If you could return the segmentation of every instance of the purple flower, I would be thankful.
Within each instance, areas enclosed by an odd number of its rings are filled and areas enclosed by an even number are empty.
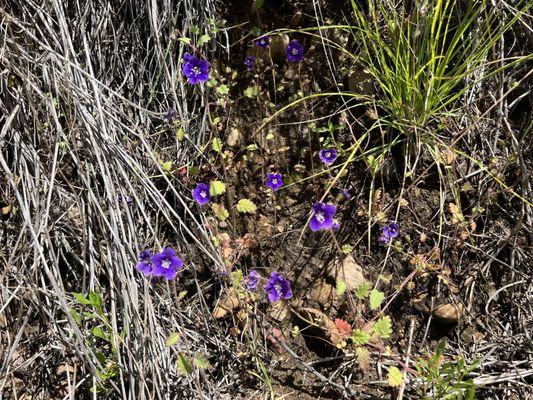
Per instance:
[[[131,197],[127,195],[120,195],[120,194],[116,197],[118,197],[118,200],[124,202],[128,204],[132,204],[133,201]]]
[[[309,226],[312,231],[318,231],[324,229],[332,229],[334,224],[334,217],[336,213],[336,206],[332,204],[325,204],[320,202],[316,202],[311,209],[313,214],[310,220]]]
[[[260,274],[256,271],[258,270],[252,269],[246,279],[247,283],[247,290],[251,291],[255,290],[258,284],[260,278]]]
[[[282,298],[286,299],[290,299],[292,296],[292,292],[289,281],[285,279],[282,275],[274,271],[271,275],[265,287],[265,291],[268,293],[268,297],[270,302],[274,302],[278,301]]]
[[[188,78],[188,83],[195,84],[207,81],[209,79],[209,75],[210,65],[208,61],[199,59],[194,56],[190,55],[189,53],[185,53],[183,57],[184,62],[182,67],[184,75]]]
[[[391,242],[392,239],[397,237],[399,234],[399,224],[393,222],[386,225],[381,228],[381,236],[379,237],[379,241],[383,244],[387,244]]]
[[[268,47],[270,43],[270,38],[266,35],[263,36],[255,40],[254,41],[255,46],[262,48],[264,48],[263,49]]]
[[[151,261],[151,254],[149,250],[145,250],[140,253],[139,257],[139,261],[137,265],[136,266],[137,270],[142,273],[146,276],[150,276],[152,274],[153,266],[152,262]]]
[[[173,248],[167,247],[161,253],[151,256],[151,261],[154,267],[152,273],[155,276],[161,276],[168,280],[173,280],[177,273],[183,266],[183,262],[176,254]]]
[[[340,228],[340,223],[338,221],[334,220],[332,226],[332,230],[334,231],[338,231]]]
[[[342,193],[346,200],[348,200],[352,197],[350,193],[350,190],[348,189],[342,189]]]
[[[287,58],[288,62],[300,62],[303,60],[304,54],[304,48],[302,44],[301,44],[296,40],[292,40],[288,45],[285,51]]]
[[[327,148],[329,149],[321,149],[319,152],[319,157],[324,164],[328,165],[334,163],[338,155],[336,149],[332,148]]]
[[[175,109],[173,108],[171,108],[167,113],[165,117],[165,118],[169,123],[173,121],[175,118],[177,113]]]
[[[251,71],[254,69],[256,61],[256,57],[252,56],[247,56],[245,59],[244,63],[249,71]]]
[[[269,173],[266,179],[266,181],[265,185],[270,188],[274,191],[276,191],[283,185],[282,176],[281,174],[273,173]]]
[[[207,184],[200,182],[192,192],[193,197],[195,201],[196,201],[201,205],[203,205],[209,202],[211,197],[210,194],[210,188]]]

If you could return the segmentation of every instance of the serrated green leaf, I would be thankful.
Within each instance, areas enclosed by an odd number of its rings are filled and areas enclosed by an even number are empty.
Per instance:
[[[342,296],[346,291],[347,286],[345,282],[341,280],[337,280],[336,282],[336,286],[337,294],[340,296]]]
[[[256,206],[253,202],[248,199],[240,199],[237,204],[237,210],[242,213],[248,213],[252,214],[256,212],[257,207]]]
[[[178,41],[183,42],[181,43],[189,44],[191,43],[191,39],[187,37],[181,37],[183,38],[178,38]]]
[[[344,244],[341,248],[341,250],[344,254],[348,254],[352,252],[353,248],[354,247],[348,244]]]
[[[390,386],[395,387],[399,386],[403,383],[404,379],[402,372],[396,367],[394,366],[389,368],[388,375],[388,382]]]
[[[392,333],[392,325],[391,320],[389,316],[383,316],[374,324],[373,329],[376,334],[382,339],[386,339],[390,337]]]
[[[370,306],[371,310],[375,310],[379,308],[383,301],[385,297],[385,294],[375,289],[373,289],[370,293],[370,299],[369,297]]]
[[[369,296],[371,287],[369,282],[365,281],[359,285],[355,291],[355,295],[358,299],[362,300]]]
[[[218,138],[213,138],[212,143],[212,149],[217,152],[220,153],[221,153],[222,149],[222,141]]]
[[[256,86],[251,86],[244,90],[244,96],[248,98],[253,98],[257,97],[258,93],[258,90]]]
[[[205,357],[199,356],[195,356],[193,359],[193,363],[197,368],[201,369],[205,369],[209,367],[210,366],[209,362]]]
[[[362,346],[368,343],[370,339],[370,334],[360,329],[354,329],[352,333],[352,339],[355,345]]]
[[[226,189],[226,184],[220,181],[212,181],[210,184],[210,195],[213,196],[221,195],[221,194],[225,193]]]
[[[183,128],[180,127],[177,132],[176,135],[178,141],[181,142],[184,138],[184,132]]]
[[[178,357],[177,364],[179,373],[183,375],[187,375],[191,373],[192,373],[192,367],[187,357],[180,353],[179,352]]]
[[[226,85],[224,84],[217,87],[217,93],[221,95],[225,95],[229,93],[229,87]]]
[[[172,168],[173,163],[171,162],[173,161],[166,161],[161,164],[162,170],[165,172],[170,172]]]
[[[176,344],[180,339],[180,334],[176,332],[170,334],[167,339],[165,343],[167,347],[170,347]]]
[[[211,38],[208,34],[205,34],[201,36],[198,41],[198,47],[199,47],[208,42],[212,39]]]
[[[369,369],[370,363],[370,354],[368,350],[364,347],[357,347],[355,350],[356,358],[358,363],[360,367],[363,371],[367,371]]]
[[[187,290],[183,290],[185,291],[180,291],[178,295],[178,300],[182,300],[187,294]]]
[[[233,285],[234,287],[238,288],[244,279],[242,270],[240,269],[235,270],[232,275]]]
[[[221,204],[214,203],[211,207],[216,218],[220,220],[221,221],[223,221],[229,217],[229,213],[225,207],[225,206]]]

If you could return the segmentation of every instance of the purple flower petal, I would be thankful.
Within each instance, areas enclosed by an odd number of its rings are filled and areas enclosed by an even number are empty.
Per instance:
[[[142,273],[146,276],[150,276],[152,274],[153,266],[152,262],[151,261],[151,254],[149,250],[145,250],[139,254],[139,261],[137,265],[136,266],[137,270]]]
[[[332,229],[334,222],[334,217],[336,213],[336,206],[332,204],[325,204],[320,202],[316,202],[312,208],[312,216],[309,223],[311,231],[315,231],[327,229]]]
[[[262,48],[266,48],[269,46],[270,42],[270,38],[266,35],[263,36],[255,40],[254,41],[255,46]]]
[[[268,296],[270,302],[275,302],[280,300],[281,298],[288,299],[292,298],[292,292],[289,280],[287,280],[280,274],[274,270],[271,275],[265,287],[265,291],[267,292]]]
[[[319,157],[324,164],[328,165],[334,163],[337,158],[338,155],[336,149],[332,148],[327,148],[329,149],[321,149],[319,152]]]
[[[266,180],[265,185],[270,188],[274,191],[277,191],[283,184],[282,176],[281,174],[273,173],[269,173]]]
[[[177,273],[183,266],[183,262],[175,253],[174,249],[167,247],[161,253],[153,255],[151,258],[151,261],[154,267],[152,272],[153,276],[161,276],[168,280],[174,279]]]
[[[256,57],[252,56],[247,56],[245,59],[244,63],[249,71],[251,71],[254,69],[256,61]]]
[[[286,55],[289,62],[300,62],[303,60],[304,54],[304,48],[302,44],[301,44],[296,40],[292,40],[288,45],[285,50]]]
[[[207,184],[200,182],[192,192],[192,195],[195,201],[199,203],[201,205],[203,205],[209,202],[211,198],[210,193],[210,188]]]
[[[187,53],[183,57],[184,63],[182,68],[184,74],[187,78],[189,84],[195,84],[207,81],[209,78],[209,74],[210,66],[209,62],[205,60],[201,60]]]
[[[258,282],[259,284],[260,274],[256,271],[258,270],[252,269],[246,279],[247,283],[247,290],[252,291],[253,291],[257,288]]]

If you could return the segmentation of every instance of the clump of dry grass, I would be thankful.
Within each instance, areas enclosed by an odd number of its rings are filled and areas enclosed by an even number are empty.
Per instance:
[[[175,351],[217,358],[228,351],[220,335],[203,316],[210,315],[202,292],[209,283],[197,281],[194,271],[220,264],[203,223],[191,209],[187,189],[173,181],[161,170],[161,161],[172,160],[174,165],[185,165],[206,135],[206,112],[202,99],[180,79],[180,42],[169,40],[173,31],[189,34],[192,25],[202,25],[214,9],[212,1],[116,2],[12,1],[4,3],[0,9],[2,131],[0,137],[1,195],[12,208],[1,226],[0,312],[1,338],[0,392],[7,398],[90,398],[90,389],[99,381],[94,371],[106,369],[95,353],[105,349],[104,344],[90,340],[91,318],[78,326],[69,313],[76,305],[70,292],[97,292],[103,295],[104,306],[111,325],[112,339],[119,350],[115,358],[117,376],[105,382],[110,398],[150,398],[177,393],[186,397],[210,398],[232,383],[230,375],[216,382],[201,375],[179,376],[175,362]],[[182,285],[192,288],[186,302],[175,305],[172,287],[156,288],[141,280],[133,269],[139,249],[171,243],[186,255],[190,273]],[[164,120],[169,109],[175,109],[189,140],[178,144],[174,128]],[[179,332],[184,339],[178,347],[165,348],[166,337],[172,332]]]

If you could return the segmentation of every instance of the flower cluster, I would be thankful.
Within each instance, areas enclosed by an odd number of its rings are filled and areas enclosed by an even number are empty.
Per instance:
[[[183,74],[188,78],[188,83],[193,84],[201,83],[207,81],[209,78],[210,65],[208,61],[199,59],[197,57],[193,56],[186,52],[183,57],[184,62],[183,65]]]
[[[389,244],[392,240],[398,236],[399,236],[399,225],[396,223],[392,222],[382,227],[381,228],[381,234],[379,238],[379,241],[384,244]]]
[[[291,40],[285,49],[285,54],[289,62],[294,63],[303,61],[304,55],[304,47],[301,43],[296,40]],[[268,48],[270,44],[270,36],[264,35],[254,40],[254,46],[264,49]],[[247,56],[244,63],[250,71],[254,69],[256,60],[256,57],[252,56]]]
[[[160,253],[154,254],[152,255],[149,250],[144,250],[139,256],[139,261],[136,267],[138,271],[142,273],[146,276],[163,277],[168,280],[174,279],[177,273],[183,266],[183,262],[176,254],[173,248],[167,247]]]
[[[282,299],[288,299],[292,298],[292,291],[291,287],[290,282],[279,273],[275,271],[271,273],[271,274],[269,279],[264,288],[270,302],[276,302]],[[260,278],[259,273],[254,268],[249,274],[246,278],[247,290],[252,291],[256,291]]]

